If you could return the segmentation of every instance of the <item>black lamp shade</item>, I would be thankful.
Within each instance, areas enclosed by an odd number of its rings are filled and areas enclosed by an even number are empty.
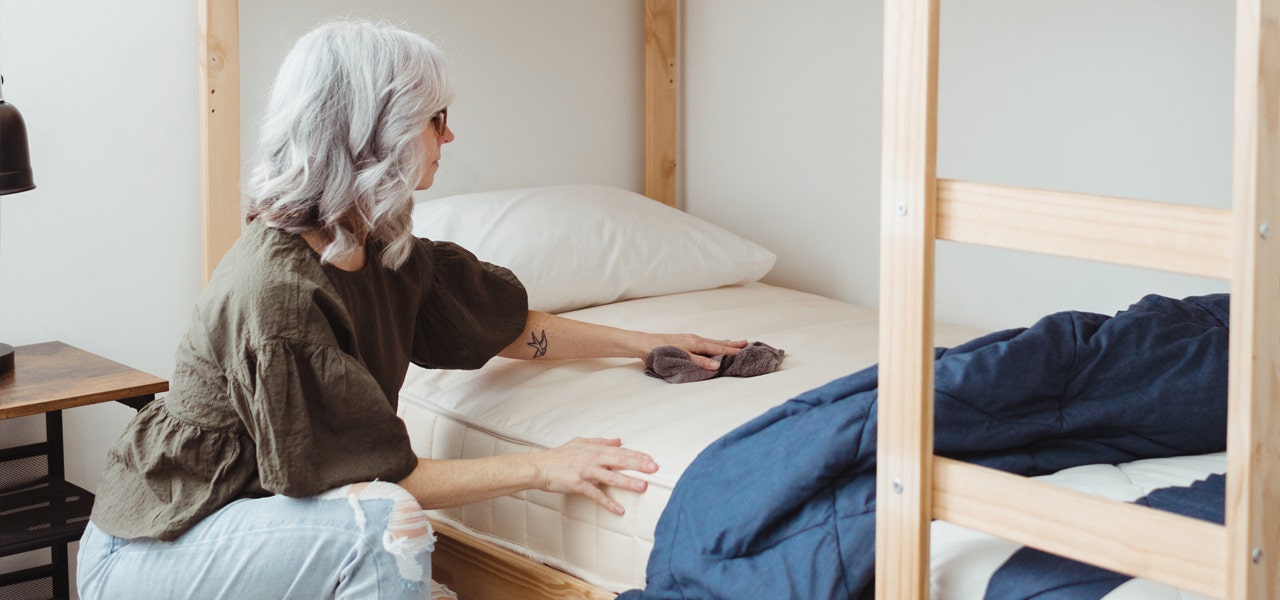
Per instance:
[[[30,190],[35,188],[30,160],[25,123],[18,109],[11,104],[0,99],[0,195],[11,194]]]

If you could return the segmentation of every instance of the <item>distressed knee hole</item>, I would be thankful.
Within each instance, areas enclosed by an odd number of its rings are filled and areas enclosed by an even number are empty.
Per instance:
[[[381,534],[382,547],[393,556],[402,578],[409,581],[421,583],[425,580],[425,554],[433,549],[436,539],[426,513],[410,493],[397,485],[382,480],[348,485],[323,494],[322,499],[346,499],[355,512],[357,524],[363,532],[368,522],[361,501],[390,500],[392,505],[385,528]]]

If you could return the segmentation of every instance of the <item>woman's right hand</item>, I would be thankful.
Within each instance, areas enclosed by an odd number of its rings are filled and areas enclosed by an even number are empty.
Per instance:
[[[622,505],[612,499],[602,490],[601,486],[624,488],[639,492],[644,492],[648,484],[644,481],[618,472],[626,469],[650,474],[658,471],[658,466],[648,454],[622,447],[621,439],[589,438],[576,438],[561,446],[527,455],[533,462],[536,486],[543,491],[559,493],[574,493],[586,496],[611,512],[621,516],[625,511]]]

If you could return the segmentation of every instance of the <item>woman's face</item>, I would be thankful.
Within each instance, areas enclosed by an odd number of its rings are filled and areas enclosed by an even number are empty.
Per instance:
[[[422,134],[423,142],[426,149],[425,168],[416,188],[418,190],[425,190],[433,184],[435,174],[439,167],[442,145],[451,142],[456,139],[447,124],[447,108],[433,116],[430,122]]]

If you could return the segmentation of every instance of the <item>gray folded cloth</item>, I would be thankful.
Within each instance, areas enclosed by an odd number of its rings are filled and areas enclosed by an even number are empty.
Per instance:
[[[785,352],[760,342],[753,342],[735,355],[721,355],[712,357],[720,361],[720,367],[714,371],[704,369],[693,362],[688,353],[676,346],[662,346],[651,351],[645,362],[645,374],[656,378],[660,378],[672,383],[684,383],[704,380],[721,376],[750,377],[770,373],[776,370],[783,359]]]

